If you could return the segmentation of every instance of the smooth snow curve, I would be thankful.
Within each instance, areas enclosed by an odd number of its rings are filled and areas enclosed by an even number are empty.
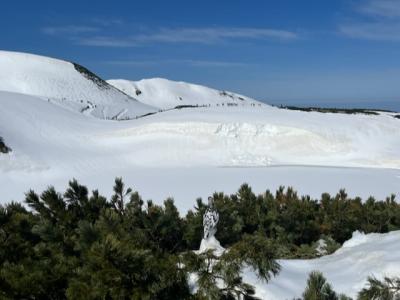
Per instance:
[[[44,98],[44,100],[59,104],[70,109],[99,118],[106,119],[121,119],[132,118],[156,111],[156,109],[142,103],[118,90],[80,66],[66,61],[30,54],[4,51],[0,51],[0,91],[5,91],[37,96]]]
[[[242,95],[230,92],[212,89],[204,86],[182,82],[178,82],[160,78],[154,78],[152,79],[145,79],[138,81],[132,81],[120,79],[108,80],[107,82],[127,94],[146,104],[163,109],[167,109],[182,105],[205,106],[236,106],[267,105]]]
[[[333,254],[316,259],[304,260],[281,260],[280,263],[282,267],[280,274],[274,278],[267,284],[260,283],[251,272],[244,273],[244,281],[256,286],[256,295],[262,299],[276,300],[289,299],[296,299],[301,296],[306,286],[306,283],[309,273],[315,270],[322,272],[337,293],[343,293],[355,299],[358,293],[365,285],[368,276],[376,276],[379,280],[386,276],[390,277],[395,276],[399,276],[400,264],[400,231],[394,231],[386,234],[365,234],[358,232],[353,233],[353,237],[348,241],[344,243],[342,247]]]
[[[375,116],[309,113],[288,111],[270,107],[194,108],[164,112],[136,120],[121,122],[104,122],[72,113],[36,97],[0,92],[0,132],[14,150],[14,154],[23,153],[33,158],[33,153],[39,153],[47,158],[43,164],[58,166],[66,162],[69,169],[81,169],[82,160],[95,165],[105,162],[115,167],[137,166],[148,167],[188,167],[193,166],[236,167],[254,167],[278,165],[300,165],[358,167],[380,167],[400,169],[400,121],[387,115]],[[19,143],[35,137],[35,141],[28,146],[19,147]]]

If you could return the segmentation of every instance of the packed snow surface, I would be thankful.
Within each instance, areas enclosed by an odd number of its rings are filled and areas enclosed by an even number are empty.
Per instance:
[[[400,246],[400,231],[394,231],[386,234],[365,234],[358,232],[353,233],[353,237],[349,241],[345,242],[341,248],[331,255],[325,256],[317,259],[305,260],[281,260],[280,262],[282,269],[279,275],[266,284],[259,281],[252,272],[245,272],[243,280],[256,286],[256,293],[259,298],[272,300],[295,299],[300,298],[304,290],[309,273],[315,270],[322,272],[335,291],[339,293],[343,293],[355,299],[358,293],[365,285],[368,276],[376,276],[379,280],[386,276],[391,277],[400,276],[400,253],[398,250]]]
[[[152,79],[145,79],[138,81],[132,81],[120,79],[112,80],[108,80],[108,83],[114,86],[120,90],[146,104],[163,109],[167,109],[182,105],[215,106],[237,106],[266,105],[242,95],[226,91],[212,89],[204,86],[183,82],[178,82],[160,78],[154,78]]]
[[[72,63],[66,61],[30,54],[4,51],[0,51],[0,91],[6,91],[38,96],[44,100],[59,104],[72,110],[84,113],[98,118],[109,119],[119,119],[132,118],[156,111],[156,109],[142,103],[120,91],[99,78],[94,76],[81,67]]]

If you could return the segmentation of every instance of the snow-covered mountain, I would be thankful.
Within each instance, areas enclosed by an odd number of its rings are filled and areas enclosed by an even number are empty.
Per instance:
[[[107,82],[127,94],[146,104],[163,109],[167,109],[182,105],[215,106],[219,105],[234,106],[266,105],[255,100],[242,95],[226,91],[218,90],[195,84],[183,82],[178,82],[160,78],[155,78],[151,79],[145,79],[138,81],[132,81],[120,79],[108,80]]]
[[[85,68],[80,65],[57,59],[24,53],[4,51],[0,51],[0,91],[5,91],[37,96],[41,97],[46,100],[61,105],[70,109],[100,118],[107,119],[119,119],[132,118],[155,111],[156,109],[140,102],[116,89]]]

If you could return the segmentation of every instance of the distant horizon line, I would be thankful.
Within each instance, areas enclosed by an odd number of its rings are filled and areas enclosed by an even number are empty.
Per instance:
[[[352,101],[336,100],[325,101],[311,100],[258,100],[267,104],[275,106],[280,106],[282,105],[287,106],[310,107],[333,108],[356,109],[369,109],[386,110],[394,112],[400,112],[400,101],[392,100],[385,101],[371,100],[356,100]]]

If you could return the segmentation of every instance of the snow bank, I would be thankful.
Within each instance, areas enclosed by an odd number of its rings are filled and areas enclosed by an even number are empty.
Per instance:
[[[183,211],[192,208],[194,199],[200,196],[204,198],[215,191],[235,192],[242,183],[246,182],[253,186],[258,194],[269,188],[274,191],[280,185],[292,186],[301,193],[317,197],[323,192],[335,193],[341,188],[346,188],[349,195],[366,197],[372,195],[382,199],[392,193],[399,195],[400,175],[399,171],[400,141],[399,120],[388,116],[355,116],[294,112],[267,107],[209,108],[187,109],[162,113],[136,120],[120,122],[104,121],[70,111],[37,97],[5,92],[0,92],[0,134],[14,151],[8,155],[0,155],[0,189],[4,197],[1,202],[22,201],[24,192],[32,188],[40,191],[52,184],[63,190],[69,179],[75,178],[109,196],[115,176],[123,176],[126,183],[134,187],[145,197],[161,202],[168,196],[175,197],[179,208]]]
[[[280,261],[282,268],[281,273],[267,284],[259,282],[253,273],[247,272],[244,277],[245,281],[256,286],[256,293],[260,298],[273,300],[292,299],[296,297],[300,297],[306,285],[306,281],[310,272],[314,270],[320,270],[338,293],[343,293],[355,299],[357,294],[365,285],[367,277],[373,275],[380,279],[386,276],[400,276],[400,253],[398,250],[400,246],[400,231],[396,231],[385,234],[365,234],[357,232],[353,234],[353,237],[348,241],[338,250],[334,254],[316,259],[308,260],[284,260]]]
[[[372,239],[375,238],[373,234],[371,234],[367,235],[362,232],[358,231],[354,231],[352,235],[352,238],[344,243],[342,246],[342,248],[350,248],[355,247],[367,242]]]

